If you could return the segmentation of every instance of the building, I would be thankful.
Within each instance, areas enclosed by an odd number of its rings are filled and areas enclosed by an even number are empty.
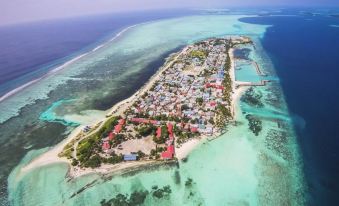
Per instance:
[[[196,127],[191,127],[191,132],[194,133],[198,132],[198,128]]]
[[[159,125],[159,121],[155,120],[150,120],[142,118],[131,118],[130,121],[136,123],[142,123],[147,124],[149,123],[155,125]]]
[[[125,119],[120,119],[118,123],[120,125],[124,125],[125,123]]]
[[[115,134],[112,132],[110,132],[108,138],[108,140],[113,140],[115,138]]]
[[[120,133],[122,129],[122,125],[119,124],[115,126],[114,129],[114,133],[116,133],[116,134]]]
[[[158,127],[156,133],[156,137],[159,139],[161,136],[162,132],[161,127]]]
[[[110,145],[108,141],[104,141],[106,142],[103,142],[102,146],[102,150],[106,151],[110,149]]]
[[[124,155],[124,161],[136,161],[137,159],[137,155],[133,154],[126,154],[128,155]]]
[[[161,157],[166,160],[172,159],[174,156],[174,145],[169,145],[171,146],[168,146],[166,151],[161,153]]]
[[[170,139],[171,140],[173,140],[174,136],[173,135],[173,126],[170,122],[169,124],[168,122],[167,127]]]

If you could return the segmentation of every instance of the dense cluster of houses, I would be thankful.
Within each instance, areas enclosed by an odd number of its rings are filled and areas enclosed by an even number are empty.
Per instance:
[[[165,71],[160,79],[154,86],[153,91],[148,91],[146,95],[138,101],[137,105],[133,107],[131,116],[141,113],[145,113],[151,117],[163,115],[188,119],[189,120],[186,124],[176,123],[179,128],[188,129],[194,132],[198,132],[203,134],[212,135],[215,130],[214,121],[217,104],[226,105],[222,98],[224,87],[222,84],[224,77],[224,68],[227,55],[226,50],[227,39],[219,40],[212,39],[190,46],[172,66]],[[193,51],[201,51],[206,57],[200,58],[190,55]],[[216,41],[219,41],[217,46]]]
[[[102,147],[103,151],[109,150],[111,146],[110,143],[126,124],[126,120],[131,123],[144,124],[150,124],[156,127],[155,137],[160,138],[162,130],[161,126],[166,125],[168,131],[169,137],[165,144],[166,149],[161,154],[162,159],[173,159],[174,153],[175,136],[173,130],[174,127],[181,130],[208,135],[211,135],[218,130],[215,125],[215,121],[218,105],[228,106],[223,99],[223,92],[224,69],[227,56],[226,47],[228,43],[228,39],[210,39],[190,46],[174,61],[170,67],[163,72],[159,80],[153,85],[152,89],[148,91],[133,104],[128,110],[125,117],[121,119],[115,127],[102,142]],[[126,160],[134,160],[135,156],[131,156],[127,153]],[[174,117],[172,118],[157,120],[159,116]]]

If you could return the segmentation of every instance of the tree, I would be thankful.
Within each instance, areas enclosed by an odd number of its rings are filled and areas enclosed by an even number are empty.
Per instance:
[[[145,158],[145,153],[143,153],[140,149],[137,153],[139,159],[143,158],[144,156]]]
[[[89,167],[94,168],[99,167],[101,164],[101,159],[99,155],[95,155],[89,159],[84,163],[85,167]]]
[[[188,105],[185,104],[181,106],[181,109],[182,111],[190,109]]]
[[[202,97],[198,97],[197,99],[196,97],[196,103],[200,105],[200,107],[203,103],[203,98]]]
[[[139,129],[138,130],[138,131],[140,135],[145,137],[152,134],[155,130],[156,128],[152,125],[147,125],[145,126],[144,126]]]

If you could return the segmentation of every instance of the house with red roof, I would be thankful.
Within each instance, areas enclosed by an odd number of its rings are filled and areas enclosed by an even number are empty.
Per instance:
[[[222,90],[225,88],[221,85],[214,84],[208,83],[204,85],[206,86],[204,87],[209,88],[211,87]]]
[[[192,133],[194,133],[198,132],[198,128],[196,127],[192,127],[190,128]]]
[[[114,133],[116,134],[120,133],[122,129],[122,125],[119,124],[115,126],[114,129]]]
[[[147,124],[149,123],[154,125],[158,125],[159,123],[159,121],[155,120],[150,120],[142,118],[131,118],[130,121],[136,123],[142,123]]]
[[[125,119],[121,119],[117,122],[119,123],[114,127],[114,133],[116,134],[120,133],[125,123]]]
[[[167,152],[162,152],[161,155],[162,158],[165,159],[172,159],[173,157],[174,156],[170,156],[172,155],[166,151]]]
[[[120,125],[124,125],[125,123],[125,119],[120,119],[118,123]]]
[[[167,147],[167,152],[172,153],[174,156],[174,145],[171,145]]]
[[[174,156],[174,145],[169,145],[171,146],[168,146],[166,151],[161,153],[161,157],[164,159],[172,159]]]
[[[110,149],[110,145],[108,141],[104,141],[106,142],[103,142],[102,146],[102,150],[106,151]]]
[[[161,136],[162,132],[161,127],[158,127],[156,133],[156,137],[159,139]]]
[[[216,102],[215,101],[211,101],[210,104],[211,108],[212,107],[216,106]]]
[[[217,89],[224,90],[224,87],[221,85],[216,85],[215,88]]]
[[[115,134],[112,132],[110,132],[108,138],[108,140],[113,140],[115,138]]]
[[[174,138],[173,133],[173,126],[170,122],[169,124],[168,122],[167,127],[170,139],[173,140],[173,136]]]

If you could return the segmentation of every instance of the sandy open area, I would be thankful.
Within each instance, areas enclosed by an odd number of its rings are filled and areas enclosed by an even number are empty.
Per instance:
[[[188,141],[183,144],[182,144],[180,148],[175,148],[175,152],[176,156],[179,160],[181,160],[187,157],[191,151],[199,145],[200,141],[201,140],[196,139],[192,139]]]

